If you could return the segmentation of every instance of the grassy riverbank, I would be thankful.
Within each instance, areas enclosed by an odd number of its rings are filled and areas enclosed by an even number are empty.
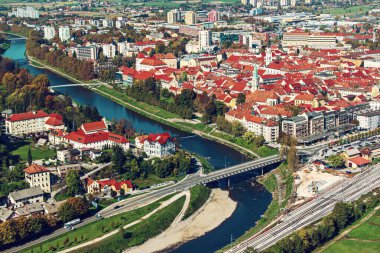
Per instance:
[[[195,186],[190,189],[190,200],[189,205],[183,217],[183,221],[189,217],[202,207],[206,202],[208,199],[211,193],[211,189],[205,186],[199,185]]]
[[[131,227],[126,230],[121,230],[116,234],[112,236],[103,242],[97,243],[80,251],[81,252],[91,253],[98,252],[109,252],[107,253],[121,252],[126,249],[142,244],[147,241],[147,240],[156,236],[169,227],[174,220],[181,211],[185,201],[185,197],[183,196],[171,204],[164,208],[158,211],[147,219],[142,221],[136,225]]]
[[[200,123],[192,123],[181,121],[179,115],[169,112],[157,106],[153,106],[143,102],[140,102],[103,84],[99,83],[99,87],[89,89],[121,105],[146,117],[175,128],[186,132],[193,133],[228,146],[237,150],[251,157],[264,157],[279,153],[277,150],[266,146],[264,146],[257,148],[251,144],[247,143],[240,137],[234,137],[222,132],[216,130],[208,125]],[[79,80],[72,76],[62,72],[62,70],[51,66],[44,62],[40,61],[28,56],[28,58],[32,63],[46,68],[76,83],[83,83],[83,81]]]
[[[292,172],[284,162],[276,169],[264,175],[259,181],[268,191],[272,193],[272,201],[265,212],[259,220],[257,221],[256,226],[252,228],[245,232],[242,236],[238,238],[232,243],[226,246],[216,253],[221,253],[229,249],[259,232],[271,223],[280,213],[282,208],[285,208],[292,194],[293,182],[293,177]]]
[[[263,146],[258,148],[254,147],[253,144],[249,144],[240,137],[234,137],[216,130],[208,125],[200,123],[191,123],[180,120],[178,115],[169,112],[159,107],[149,105],[145,103],[136,101],[136,100],[126,95],[102,85],[101,86],[91,89],[101,95],[106,97],[117,103],[122,105],[147,117],[155,120],[172,127],[188,132],[193,133],[218,142],[238,150],[250,156],[259,157],[264,157],[276,154],[279,152],[275,149],[271,148],[267,146]]]

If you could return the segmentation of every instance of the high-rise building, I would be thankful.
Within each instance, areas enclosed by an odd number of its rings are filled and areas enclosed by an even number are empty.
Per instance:
[[[116,46],[112,44],[103,44],[102,47],[104,56],[105,56],[109,58],[114,58],[116,54]]]
[[[50,40],[55,37],[55,32],[56,34],[55,28],[50,26],[45,26],[44,29],[44,38],[48,40]]]
[[[196,13],[192,11],[188,11],[185,15],[185,24],[191,25],[196,24]]]
[[[272,51],[270,46],[268,44],[268,47],[266,49],[265,54],[266,52],[265,61],[265,65],[267,66],[271,63],[273,58],[272,55]]]
[[[211,37],[212,39],[212,35],[211,31],[207,30],[201,30],[203,31],[199,31],[198,36],[199,42],[199,46],[200,50],[203,50],[207,48],[211,45],[212,42]]]
[[[70,28],[67,26],[61,26],[63,27],[59,27],[59,37],[61,41],[65,41],[69,40],[71,36],[70,33]]]
[[[91,46],[78,47],[74,48],[75,54],[76,52],[76,57],[81,60],[93,61],[97,59],[98,57],[98,50],[95,45],[91,45]]]
[[[243,5],[247,5],[250,4],[250,0],[241,0],[241,2]]]
[[[220,20],[220,13],[218,11],[214,10],[213,10],[209,12],[208,15],[208,22],[216,22]]]
[[[176,10],[172,10],[168,12],[167,15],[167,23],[177,23],[179,20],[179,12]]]
[[[259,78],[258,71],[258,67],[255,63],[254,68],[254,69],[251,82],[251,91],[253,92],[259,89]]]
[[[297,5],[298,0],[291,0],[290,3],[290,5],[294,7],[295,6]]]
[[[8,13],[8,16],[13,16],[21,18],[25,18],[38,19],[39,17],[39,11],[34,9],[33,7],[28,7],[30,6],[23,8],[18,8],[14,11]]]
[[[288,6],[289,5],[289,1],[287,0],[280,0],[280,5],[283,6]]]

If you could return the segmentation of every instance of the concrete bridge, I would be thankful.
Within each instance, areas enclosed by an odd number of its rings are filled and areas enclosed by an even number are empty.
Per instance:
[[[242,173],[255,170],[260,170],[267,166],[277,164],[285,160],[285,159],[281,157],[278,155],[274,155],[268,157],[262,158],[233,166],[218,170],[212,172],[206,175],[201,176],[198,180],[199,180],[199,183],[204,184],[225,178]]]

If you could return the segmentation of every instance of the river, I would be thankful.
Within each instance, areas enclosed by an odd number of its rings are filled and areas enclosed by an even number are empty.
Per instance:
[[[100,114],[110,120],[126,119],[137,131],[148,133],[170,132],[174,136],[180,139],[181,148],[196,153],[208,159],[214,166],[217,169],[237,164],[246,161],[247,157],[235,150],[219,143],[191,134],[184,132],[154,121],[128,109],[83,87],[73,87],[55,88],[58,92],[69,95],[76,103],[84,105],[96,106]],[[255,175],[251,173],[250,175],[237,176],[231,179],[230,187],[228,187],[232,199],[238,202],[237,208],[232,216],[215,229],[200,237],[184,244],[180,247],[169,252],[184,253],[190,253],[194,252],[205,253],[211,253],[221,248],[243,234],[248,229],[254,226],[255,223],[265,211],[271,200],[271,194],[261,187],[251,182]],[[25,40],[12,41],[10,48],[2,56],[11,58],[30,71],[33,75],[42,74],[46,74],[52,85],[68,84],[73,82],[48,70],[34,67],[28,64],[25,55]],[[227,188],[224,182],[219,182],[220,187]]]

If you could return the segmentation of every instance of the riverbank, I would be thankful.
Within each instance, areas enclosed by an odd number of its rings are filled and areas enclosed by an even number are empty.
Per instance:
[[[197,125],[184,122],[178,122],[178,118],[164,117],[160,116],[163,112],[159,113],[162,109],[157,112],[150,112],[145,109],[150,105],[136,106],[139,104],[135,101],[131,102],[124,99],[121,99],[110,93],[109,91],[112,87],[102,82],[99,81],[100,87],[85,87],[90,90],[115,102],[146,117],[154,120],[171,127],[209,139],[230,147],[252,158],[259,158],[260,156],[255,152],[247,148],[225,139],[218,136],[213,135],[203,130],[202,131],[203,125],[201,128],[196,126]],[[83,83],[83,81],[77,79],[71,76],[66,74],[61,71],[42,62],[34,58],[27,55],[28,58],[32,64],[36,64],[40,67],[43,67],[72,81],[75,83]],[[269,156],[278,152],[266,146],[262,146],[259,151],[262,157]]]
[[[293,184],[294,180],[292,171],[289,169],[285,163],[283,163],[277,168],[269,173],[265,174],[263,177],[259,178],[258,182],[264,186],[268,191],[272,193],[272,201],[265,212],[261,217],[256,223],[256,225],[244,233],[241,237],[237,238],[234,242],[228,245],[217,251],[217,253],[221,253],[226,251],[254,235],[266,230],[269,227],[276,223],[281,214],[281,211],[287,206],[292,195],[293,189]]]
[[[137,253],[143,252],[147,253],[164,251],[170,248],[175,248],[188,241],[201,236],[217,227],[225,220],[230,217],[237,207],[237,203],[228,197],[229,193],[220,189],[214,189],[211,194],[207,202],[197,211],[191,216],[188,219],[173,223],[168,229],[159,235],[149,240],[144,244],[124,252]]]

